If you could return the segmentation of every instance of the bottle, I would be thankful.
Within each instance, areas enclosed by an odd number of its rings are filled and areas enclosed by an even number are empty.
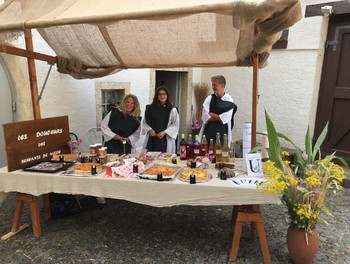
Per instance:
[[[187,143],[185,139],[185,135],[183,134],[181,134],[181,138],[182,138],[180,142],[180,159],[182,160],[186,160],[186,153],[187,147]]]
[[[202,136],[201,145],[201,156],[206,156],[206,155],[208,152],[208,146],[207,142],[206,137],[205,135]]]
[[[216,135],[215,150],[216,162],[221,162],[222,152],[222,147],[220,138],[220,134],[219,131]]]
[[[215,156],[214,148],[213,139],[210,139],[210,143],[208,149],[208,154],[212,156]]]
[[[228,141],[227,134],[224,134],[223,139],[222,152],[221,161],[224,162],[229,162],[229,152]]]
[[[197,157],[201,156],[201,144],[200,144],[198,139],[198,135],[195,135],[195,141],[193,147],[194,158],[198,158]]]
[[[188,137],[188,139],[186,151],[186,158],[189,159],[193,159],[194,157],[193,151],[193,147],[192,134],[189,134]]]
[[[236,162],[235,161],[235,152],[234,143],[232,140],[231,143],[229,153],[229,161],[232,163]]]

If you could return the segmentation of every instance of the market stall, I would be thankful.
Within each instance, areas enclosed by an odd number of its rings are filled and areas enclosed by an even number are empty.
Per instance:
[[[78,79],[87,78],[96,78],[117,72],[122,69],[137,68],[207,67],[218,66],[253,66],[252,147],[256,141],[256,109],[258,93],[258,68],[266,66],[271,47],[279,38],[283,30],[295,24],[301,17],[300,0],[259,0],[253,1],[225,0],[167,1],[159,0],[141,1],[133,0],[127,1],[103,0],[99,1],[69,0],[35,0],[31,1],[19,0],[9,0],[0,7],[0,52],[26,57],[28,61],[34,118],[41,119],[35,68],[35,58],[56,64],[59,72],[69,74]],[[0,175],[6,179],[6,185],[1,188],[5,191],[18,191],[15,216],[12,231],[17,233],[23,202],[30,202],[33,216],[38,215],[38,196],[50,191],[61,191],[71,193],[78,191],[83,193],[84,189],[70,190],[63,186],[60,190],[47,186],[54,186],[51,181],[61,181],[60,175],[52,177],[30,174],[31,184],[43,189],[38,190],[19,185],[13,186],[11,177],[19,179],[23,176],[21,172],[8,173],[2,169]],[[57,55],[51,56],[34,51],[31,35],[31,29],[36,29]],[[219,204],[237,204],[255,204],[275,201],[262,199],[242,201],[234,200],[234,188],[226,188],[222,186],[211,186],[209,190],[215,190],[221,192],[223,188],[233,194],[231,198],[221,197]],[[21,33],[25,35],[26,45],[25,50],[9,46],[3,41],[18,37]],[[244,212],[237,211],[242,221],[252,221],[252,216],[261,215],[259,208],[247,216]],[[89,194],[102,194],[109,196],[106,185],[108,181],[104,181],[100,190]],[[119,184],[128,184],[139,185],[138,181],[121,181],[113,180]],[[170,186],[184,187],[182,183],[162,184],[163,188]],[[79,178],[74,180],[81,182],[98,181],[94,179]],[[232,251],[238,250],[236,234],[241,232],[235,231],[236,248]],[[261,231],[262,221],[258,220],[257,224]],[[269,256],[264,254],[265,261],[269,263]],[[38,224],[38,220],[34,217],[33,226]],[[41,236],[37,227],[34,235]],[[231,253],[231,261],[238,256]],[[47,185],[40,183],[49,178]],[[267,243],[263,251],[268,253]],[[156,183],[144,183],[151,186]],[[186,205],[192,203],[185,200]]]

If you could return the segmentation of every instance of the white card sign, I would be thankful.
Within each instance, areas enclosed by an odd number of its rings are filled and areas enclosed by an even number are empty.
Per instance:
[[[248,176],[263,176],[262,166],[261,153],[254,153],[252,154],[246,154],[245,158],[246,162],[247,172]]]

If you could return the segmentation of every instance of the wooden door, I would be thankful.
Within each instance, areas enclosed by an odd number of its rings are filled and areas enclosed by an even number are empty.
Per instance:
[[[347,17],[335,18],[330,19],[324,62],[323,67],[315,128],[315,136],[318,136],[327,122],[329,122],[329,132],[322,149],[325,154],[329,154],[337,151],[336,155],[343,157],[350,161],[350,18],[348,14]]]

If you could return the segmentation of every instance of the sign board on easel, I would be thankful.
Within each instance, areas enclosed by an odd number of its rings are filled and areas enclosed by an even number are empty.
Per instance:
[[[69,153],[70,151],[67,143],[70,139],[69,130],[68,116],[61,116],[63,117],[58,117],[11,123],[3,125],[9,172],[15,170],[31,166],[46,160],[50,160],[53,154]]]

